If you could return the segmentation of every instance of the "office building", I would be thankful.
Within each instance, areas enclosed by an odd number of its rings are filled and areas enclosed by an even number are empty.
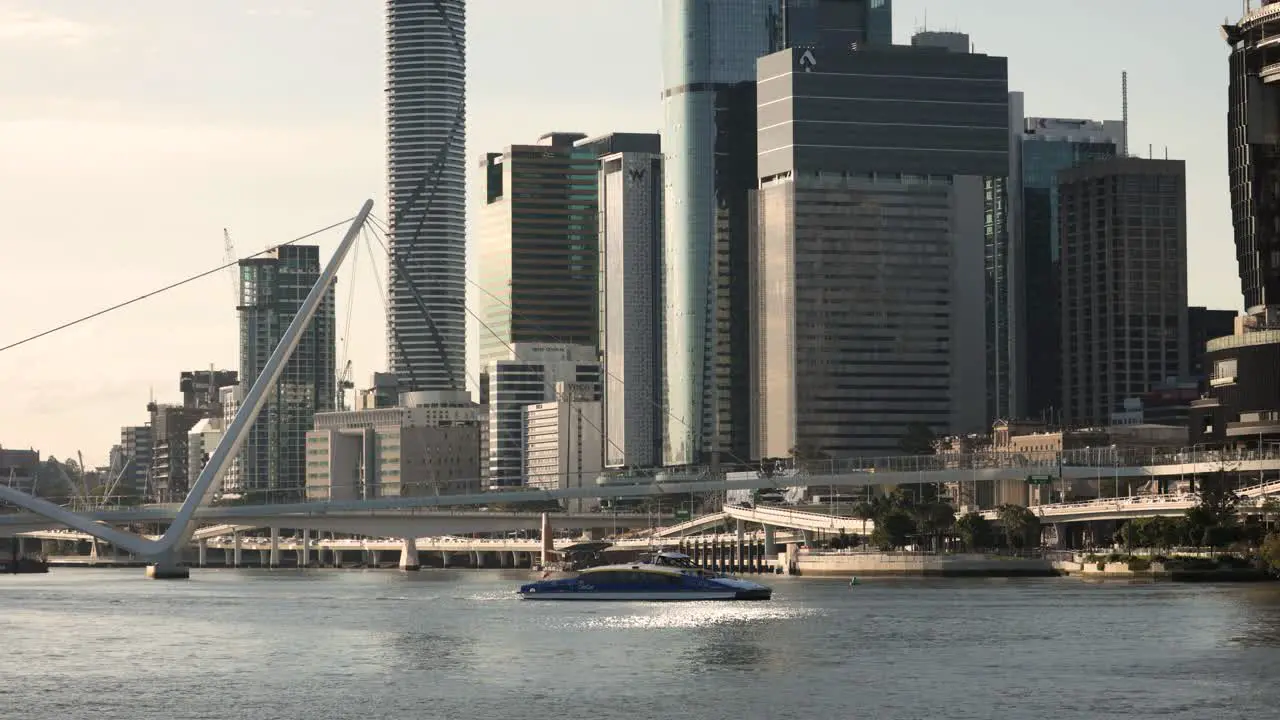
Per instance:
[[[1274,176],[1280,168],[1280,88],[1276,83],[1280,78],[1274,71],[1274,45],[1280,37],[1280,4],[1268,1],[1248,12],[1237,24],[1222,27],[1224,39],[1231,45],[1229,68],[1228,150],[1233,222],[1237,257],[1245,307],[1248,314],[1265,316],[1261,324],[1268,326],[1280,325],[1280,253],[1280,194],[1274,190]]]
[[[1105,425],[1125,398],[1142,395],[1169,378],[1187,377],[1187,293],[1185,164],[1181,161],[1116,157],[1059,172],[1059,211],[1061,254],[1062,354],[1063,412],[1065,422],[1078,427]]]
[[[1205,364],[1206,344],[1213,339],[1233,334],[1239,313],[1234,310],[1218,310],[1194,306],[1187,309],[1188,343],[1188,379],[1199,382],[1203,389],[1208,379],[1208,370]]]
[[[7,449],[0,446],[0,485],[13,488],[26,493],[34,493],[41,466],[40,453],[34,450]]]
[[[333,410],[336,396],[334,290],[331,286],[274,387],[270,389],[257,419],[244,438],[236,482],[224,482],[225,491],[256,494],[264,503],[299,499],[305,483],[305,434],[311,427],[316,413]],[[240,261],[241,289],[240,307],[240,377],[250,382],[257,377],[320,275],[319,247],[287,244],[274,249],[270,254]]]
[[[990,178],[987,184],[986,297],[988,344],[988,415],[993,419],[1025,418],[1053,423],[1061,417],[1060,253],[1058,231],[1057,179],[1059,170],[1122,155],[1125,142],[1125,122],[1023,116],[1023,93],[1010,93],[1010,168],[1007,178]]]
[[[183,502],[189,489],[190,478],[189,432],[209,411],[205,408],[151,402],[146,406],[150,415],[151,447],[150,465],[148,470],[146,494],[152,503]]]
[[[420,391],[404,393],[400,406],[374,409],[317,413],[314,428],[306,434],[307,498],[314,501],[335,501],[480,492],[480,458],[477,451],[482,420],[467,391]]]
[[[756,61],[763,56],[792,45],[806,48],[826,44],[845,49],[891,43],[891,4],[886,0],[662,0],[664,195],[664,406],[663,456],[665,464],[686,465],[709,461],[750,459],[752,426],[749,301],[750,234],[753,217],[747,196],[756,186]]]
[[[1280,355],[1280,193],[1276,193],[1274,177],[1280,168],[1280,94],[1274,49],[1280,38],[1280,3],[1269,0],[1248,11],[1239,22],[1222,26],[1222,36],[1231,47],[1229,66],[1228,159],[1235,246],[1246,316],[1237,319],[1233,334],[1208,341],[1205,364],[1209,379],[1209,396],[1192,405],[1191,442],[1251,446],[1280,441]]]
[[[180,372],[180,390],[183,396],[183,406],[190,407],[215,408],[220,404],[220,389],[239,383],[239,373],[234,370],[218,370],[211,368],[206,370],[184,371]]]
[[[659,391],[661,379],[662,215],[663,185],[660,135],[654,134],[618,133],[577,143],[590,150],[599,159],[598,192],[598,229],[600,253],[600,352],[605,371],[603,420],[607,439],[604,463],[610,467],[652,467],[661,463],[660,432],[663,424]]]
[[[479,330],[480,366],[484,370],[493,361],[510,357],[512,344],[547,342],[595,347],[599,341],[599,249],[597,233],[597,160],[589,148],[574,147],[584,134],[555,132],[543,135],[535,145],[510,145],[503,153],[487,153],[480,162],[477,264],[481,326]]]
[[[208,463],[211,454],[223,437],[225,426],[222,414],[203,418],[196,422],[188,432],[187,437],[188,483],[193,482]]]
[[[148,425],[122,427],[120,437],[121,457],[120,470],[121,476],[116,494],[124,503],[141,503],[145,498],[148,485],[147,479],[150,471],[152,454],[152,428]]]
[[[584,384],[557,382],[553,401],[526,406],[524,410],[524,474],[528,486],[547,490],[577,488],[594,488],[604,466],[605,440],[602,430],[604,420],[597,387],[589,383]],[[569,511],[580,512],[599,505],[599,500],[569,499],[562,503]]]
[[[548,343],[515,343],[508,358],[491,361],[487,369],[488,389],[488,487],[511,487],[525,485],[525,418],[524,409],[528,406],[555,400],[557,383],[585,385],[593,389],[588,400],[600,401],[602,372],[593,345],[579,346]]]
[[[466,276],[465,129],[466,52],[465,0],[386,0],[386,108],[388,200],[390,212],[387,347],[391,371],[397,375],[404,390],[465,390],[466,346]]]
[[[936,433],[966,434],[985,430],[985,357],[983,323],[984,177],[1002,175],[1008,168],[1007,62],[1004,58],[922,47],[792,49],[763,58],[759,64],[758,232],[754,256],[754,372],[758,380],[759,456],[786,457],[792,449],[835,456],[895,454],[909,426],[923,423]]]

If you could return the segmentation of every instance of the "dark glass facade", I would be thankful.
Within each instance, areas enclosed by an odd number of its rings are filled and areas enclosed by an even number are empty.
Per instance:
[[[1029,140],[1022,144],[1022,191],[1021,296],[1016,303],[1023,320],[1019,325],[1025,349],[1021,367],[1025,368],[1026,417],[1051,420],[1061,412],[1062,400],[1061,359],[1062,355],[1060,266],[1061,250],[1059,231],[1057,174],[1062,170],[1095,161],[1115,157],[1118,147],[1113,143],[1075,142],[1041,142]]]
[[[599,243],[597,235],[598,190],[597,183],[598,162],[592,149],[572,145],[585,136],[577,133],[551,133],[543,137],[543,145],[512,145],[503,153],[486,154],[481,169],[483,203],[479,214],[478,245],[481,320],[479,344],[481,367],[511,357],[510,345],[519,342],[568,344],[599,347]]]
[[[333,411],[336,397],[335,340],[335,291],[331,286],[274,387],[268,391],[266,403],[246,435],[239,462],[237,486],[226,490],[260,494],[257,499],[266,502],[301,500],[306,479],[305,435],[312,428],[316,412]],[[240,377],[244,383],[254,383],[321,272],[318,246],[288,245],[277,248],[271,256],[240,261]]]
[[[1268,4],[1247,14],[1238,24],[1223,26],[1223,36],[1232,48],[1229,64],[1228,153],[1232,215],[1239,272],[1246,309],[1251,315],[1267,307],[1274,313],[1280,311],[1280,4]]]

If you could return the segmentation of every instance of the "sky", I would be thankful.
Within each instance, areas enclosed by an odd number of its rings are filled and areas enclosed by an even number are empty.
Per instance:
[[[351,217],[366,197],[385,218],[383,1],[375,0],[128,0],[0,0],[0,347],[223,263],[225,227],[241,257]],[[1188,162],[1189,299],[1192,304],[1239,309],[1241,301],[1232,245],[1226,166],[1227,49],[1217,25],[1240,16],[1241,0],[1113,0],[1102,15],[1070,3],[1015,0],[895,0],[895,40],[904,43],[917,28],[969,32],[978,52],[1010,57],[1010,89],[1024,91],[1027,115],[1120,119],[1120,72],[1129,71],[1130,150]],[[471,0],[468,4],[468,173],[482,153],[533,140],[546,131],[659,131],[662,125],[659,0]],[[104,463],[121,426],[145,423],[147,401],[180,402],[179,371],[239,366],[234,274],[227,271],[0,354],[0,447],[37,449],[61,459],[82,450],[88,463]],[[351,360],[357,386],[385,367],[384,262],[363,248],[348,259],[338,283],[338,361]],[[342,235],[335,229],[314,239],[326,258]]]

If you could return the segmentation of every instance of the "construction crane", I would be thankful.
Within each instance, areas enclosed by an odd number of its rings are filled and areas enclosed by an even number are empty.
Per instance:
[[[348,409],[346,402],[346,391],[354,388],[354,384],[351,379],[353,364],[351,360],[348,360],[337,379],[336,386],[335,410],[344,411]]]
[[[230,235],[228,229],[223,227],[224,245],[224,262],[231,266],[228,269],[231,275],[233,290],[233,299],[238,307],[240,298],[239,279],[236,263],[238,258]]]

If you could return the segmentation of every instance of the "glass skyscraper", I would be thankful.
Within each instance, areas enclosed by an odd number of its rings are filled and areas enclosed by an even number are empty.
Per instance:
[[[750,191],[756,188],[756,60],[791,45],[836,44],[851,51],[861,44],[891,42],[890,0],[663,0],[664,207],[664,402],[663,463],[673,466],[706,462],[716,451],[735,461],[747,461],[751,453],[751,391],[749,305]]]
[[[313,425],[315,413],[333,411],[336,399],[335,332],[335,290],[331,287],[317,310],[275,386],[268,391],[266,402],[246,437],[235,479],[226,480],[225,491],[253,493],[261,502],[301,501],[306,477],[305,437]],[[271,254],[240,261],[240,379],[249,385],[257,378],[321,272],[318,246],[286,245],[275,249]]]
[[[987,212],[986,285],[987,294],[988,414],[992,420],[1026,418],[1055,421],[1062,409],[1061,361],[1060,256],[1057,173],[1068,168],[1114,157],[1122,152],[1125,134],[1123,122],[1057,118],[1021,118],[1022,93],[1012,93],[1010,104],[1018,117],[1011,117],[1010,179],[994,178],[987,182]]]

